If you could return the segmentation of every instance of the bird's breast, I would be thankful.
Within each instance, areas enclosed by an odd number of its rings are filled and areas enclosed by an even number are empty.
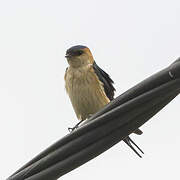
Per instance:
[[[65,78],[65,84],[66,90],[69,96],[74,109],[78,119],[82,120],[87,119],[90,115],[95,113],[98,111],[108,103],[109,103],[109,100],[105,94],[104,90],[103,85],[99,80],[95,73],[94,74],[93,67],[90,66],[82,68],[74,69],[69,68],[66,73]]]

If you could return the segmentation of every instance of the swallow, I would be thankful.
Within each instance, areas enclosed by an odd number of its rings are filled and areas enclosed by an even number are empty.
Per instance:
[[[68,94],[74,110],[77,117],[80,121],[74,128],[68,128],[73,130],[77,128],[81,122],[88,119],[92,115],[100,110],[111,101],[114,99],[115,90],[113,81],[107,73],[97,65],[89,48],[85,46],[81,45],[77,45],[72,47],[67,50],[65,56],[69,65],[69,66],[66,70],[64,78],[65,80],[65,87],[67,94]],[[136,150],[133,145],[142,153],[144,153],[132,140],[129,136],[124,139],[124,142],[140,157],[142,157]],[[142,130],[138,129],[133,133],[140,135],[142,134]]]

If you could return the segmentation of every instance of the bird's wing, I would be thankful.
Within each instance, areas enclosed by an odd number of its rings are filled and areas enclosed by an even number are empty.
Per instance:
[[[103,84],[104,90],[106,94],[106,96],[110,99],[108,100],[113,100],[114,98],[114,93],[115,89],[113,85],[114,82],[113,81],[108,74],[97,65],[95,61],[94,60],[93,67],[94,71],[96,74],[98,78]]]
[[[114,93],[115,89],[113,85],[114,82],[113,81],[108,74],[104,71],[97,65],[95,61],[94,60],[93,67],[95,72],[99,79],[103,84],[106,95],[110,100],[113,100],[114,98]],[[135,150],[131,143],[133,143],[143,154],[143,151],[131,140],[129,136],[123,141],[140,157],[142,156]],[[143,132],[139,129],[138,129],[133,132],[136,134],[141,135]]]

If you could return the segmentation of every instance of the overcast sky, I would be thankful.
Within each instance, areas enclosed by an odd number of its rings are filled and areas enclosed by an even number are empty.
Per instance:
[[[113,0],[109,1],[101,0],[73,0],[0,0],[0,119],[1,123],[0,130],[0,179],[5,179],[37,154],[68,133],[67,128],[73,126],[77,121],[64,87],[64,73],[68,64],[64,57],[66,49],[74,45],[80,44],[88,46],[91,50],[98,65],[108,72],[115,81],[116,92],[117,96],[147,77],[167,66],[180,56],[180,2],[176,0],[153,0],[149,1],[141,0]],[[131,136],[145,152],[143,159],[139,158],[122,142],[107,151],[79,168],[63,176],[63,180],[70,180],[74,179],[83,180],[100,179],[107,180],[111,178],[129,180],[136,179],[141,180],[164,179],[162,180],[179,179],[180,143],[180,121],[179,117],[180,97],[178,97],[141,128],[145,133],[141,136]]]

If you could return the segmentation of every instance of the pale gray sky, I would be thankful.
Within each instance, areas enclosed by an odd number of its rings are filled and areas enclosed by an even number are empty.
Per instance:
[[[109,1],[101,0],[84,1],[80,0],[15,0],[0,0],[0,7],[0,118],[1,122],[0,131],[1,146],[0,151],[0,179],[5,179],[37,154],[68,133],[67,128],[73,126],[77,121],[69,100],[64,90],[64,73],[67,63],[64,57],[66,49],[77,44],[87,45],[91,50],[98,65],[107,71],[115,81],[116,96],[120,94],[145,78],[167,66],[180,56],[180,4],[178,0],[153,0],[149,1],[139,0],[113,0]],[[141,180],[162,179],[166,180],[173,179],[179,179],[180,143],[180,124],[179,115],[180,97],[177,98],[141,128],[145,133],[141,136],[132,137],[145,152],[143,159],[138,158],[124,143],[120,143],[103,154],[63,177],[64,180],[78,179],[83,180],[100,179],[107,180],[111,178],[128,180],[135,179]]]

